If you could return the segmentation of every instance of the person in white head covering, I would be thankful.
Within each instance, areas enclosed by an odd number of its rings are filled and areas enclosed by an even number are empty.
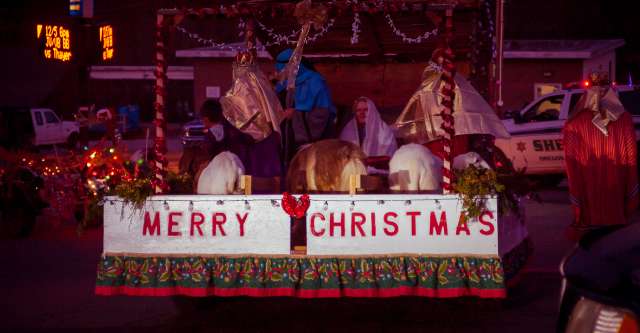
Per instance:
[[[340,137],[341,140],[352,142],[361,147],[367,157],[382,156],[392,156],[397,149],[397,144],[392,129],[382,119],[375,105],[372,100],[366,97],[359,97],[354,102],[353,106],[354,118],[348,122],[342,131]]]

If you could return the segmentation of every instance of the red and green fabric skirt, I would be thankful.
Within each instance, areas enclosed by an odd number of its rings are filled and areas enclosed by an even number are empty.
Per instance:
[[[102,258],[98,266],[96,294],[106,295],[170,296],[175,295],[198,296],[282,296],[307,298],[324,297],[388,297],[403,296],[448,297],[475,296],[485,298],[502,298],[506,296],[503,265],[501,258],[468,257],[402,256],[368,257],[321,257],[294,256],[276,257],[251,256],[241,257],[226,256],[206,257],[175,257],[167,256],[151,257],[117,256],[108,255]]]

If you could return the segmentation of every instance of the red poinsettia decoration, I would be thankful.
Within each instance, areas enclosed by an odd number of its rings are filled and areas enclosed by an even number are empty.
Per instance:
[[[303,194],[298,200],[292,195],[285,191],[282,198],[281,205],[284,211],[289,215],[298,219],[304,217],[310,205],[310,199],[308,194]]]

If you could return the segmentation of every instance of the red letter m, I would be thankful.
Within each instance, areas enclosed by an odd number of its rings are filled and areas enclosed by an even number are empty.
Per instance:
[[[151,235],[156,235],[154,234],[160,235],[160,223],[159,212],[156,212],[152,223],[151,220],[149,212],[145,212],[144,222],[143,227],[143,236],[147,235],[148,232],[150,236]]]
[[[446,215],[445,211],[442,211],[439,223],[436,218],[435,212],[431,212],[430,217],[430,229],[429,234],[433,236],[434,230],[438,236],[442,233],[446,236],[448,233]]]

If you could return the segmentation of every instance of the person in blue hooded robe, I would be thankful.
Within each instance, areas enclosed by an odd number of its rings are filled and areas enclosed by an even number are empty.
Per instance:
[[[291,128],[284,130],[285,135],[292,136],[294,145],[289,145],[289,150],[294,150],[299,146],[332,137],[334,129],[334,122],[336,115],[336,109],[332,102],[329,89],[322,75],[314,70],[303,58],[299,66],[299,70],[296,79],[294,104],[293,108],[285,110],[286,115],[290,119]],[[293,52],[290,48],[281,52],[276,59],[276,68],[278,72],[284,70]],[[287,82],[283,81],[275,85],[277,94],[286,93],[286,88]]]

